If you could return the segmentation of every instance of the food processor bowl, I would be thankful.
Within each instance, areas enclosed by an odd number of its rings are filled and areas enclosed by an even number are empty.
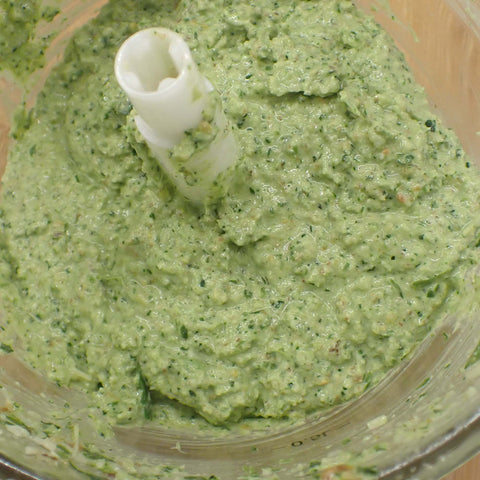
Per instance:
[[[82,410],[82,395],[57,387],[26,367],[11,353],[0,355],[0,409],[13,402],[21,406],[27,419],[55,423],[55,440],[31,436],[26,423],[14,419],[0,424],[0,462],[12,477],[42,479],[126,478],[135,472],[142,479],[142,472],[154,469],[171,479],[286,479],[299,478],[324,479],[339,478],[426,479],[440,478],[480,451],[480,362],[472,362],[471,358],[480,340],[480,312],[468,310],[468,291],[465,297],[467,313],[448,316],[402,364],[397,367],[380,383],[355,400],[309,417],[306,421],[280,430],[214,436],[164,430],[158,427],[117,427],[113,439],[96,434],[92,417],[61,418],[57,413],[67,402],[71,411]],[[357,4],[386,28],[404,53],[419,83],[425,87],[433,108],[458,135],[472,162],[480,165],[480,0],[402,0],[380,1],[358,0]],[[9,74],[0,77],[0,160],[3,171],[10,143],[9,132],[15,107],[24,99],[31,106],[51,68],[58,62],[66,42],[77,28],[95,15],[106,0],[73,0],[61,2],[61,12],[50,25],[39,25],[41,35],[50,30],[60,32],[47,52],[45,68],[32,74],[26,95]],[[95,445],[98,456],[87,462],[78,454],[79,445]]]

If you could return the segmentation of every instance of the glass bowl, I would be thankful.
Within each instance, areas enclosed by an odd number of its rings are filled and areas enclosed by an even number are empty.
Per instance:
[[[440,328],[431,333],[409,359],[396,368],[378,385],[356,400],[310,417],[306,422],[278,431],[238,436],[204,437],[152,428],[117,428],[113,440],[97,436],[89,418],[54,418],[61,437],[96,445],[103,453],[88,463],[77,462],[51,442],[31,437],[24,425],[10,422],[0,424],[0,476],[3,468],[10,477],[45,479],[124,478],[125,472],[155,468],[170,479],[289,479],[296,478],[329,479],[338,478],[425,479],[440,478],[480,451],[480,361],[465,367],[480,341],[480,312],[473,312],[468,316],[447,317]],[[357,5],[370,13],[390,32],[405,55],[419,82],[425,87],[433,107],[456,132],[473,162],[480,166],[480,89],[480,2],[476,0],[438,0],[435,5],[429,0],[404,1],[357,0]],[[33,420],[48,420],[67,401],[73,411],[82,407],[81,395],[58,388],[26,368],[11,354],[0,355],[0,408],[7,402],[17,402]],[[26,97],[27,105],[32,105],[48,73],[59,59],[64,46],[73,31],[94,15],[107,0],[73,0],[61,2],[61,13],[48,28],[60,31],[47,53],[46,67],[31,76]],[[9,146],[10,121],[16,106],[22,99],[22,91],[8,75],[0,77],[0,164],[3,171]],[[107,464],[112,474],[104,474]]]

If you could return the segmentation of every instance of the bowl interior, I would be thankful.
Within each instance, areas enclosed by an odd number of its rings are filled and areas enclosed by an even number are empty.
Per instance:
[[[299,473],[313,479],[324,466],[347,464],[359,459],[381,478],[407,478],[415,472],[416,478],[436,478],[446,473],[480,449],[478,390],[480,386],[480,368],[477,364],[464,369],[480,338],[478,312],[446,318],[442,327],[426,339],[411,359],[398,367],[384,381],[357,400],[311,417],[306,423],[276,432],[258,433],[252,436],[203,437],[153,428],[136,429],[118,428],[114,440],[94,438],[90,420],[77,417],[75,429],[70,419],[56,420],[65,431],[65,438],[72,435],[72,428],[83,441],[97,442],[111,457],[127,459],[138,465],[182,465],[192,474],[215,475],[222,479],[241,478],[246,467],[267,477],[268,467],[276,470],[279,478],[290,479]],[[405,55],[418,80],[425,88],[433,106],[460,138],[472,160],[480,166],[480,96],[478,85],[480,74],[480,9],[478,1],[439,0],[433,10],[430,1],[405,2],[401,0],[391,0],[388,5],[380,1],[358,0],[357,5],[371,13],[390,32]],[[11,355],[1,355],[0,360],[0,403],[19,402],[33,419],[50,418],[58,407],[67,401],[73,406],[82,404],[81,396],[55,387],[24,367]],[[0,425],[0,448],[4,463],[12,465],[17,471],[33,472],[41,478],[86,478],[82,471],[98,474],[92,466],[79,463],[74,468],[37,439],[25,435],[24,428]],[[75,0],[62,2],[62,13],[50,28],[61,30],[49,50],[45,69],[32,75],[26,95],[27,104],[32,104],[48,73],[59,59],[65,44],[73,31],[94,15],[107,0]],[[0,167],[3,172],[11,139],[8,135],[12,116],[24,93],[8,75],[0,78]]]

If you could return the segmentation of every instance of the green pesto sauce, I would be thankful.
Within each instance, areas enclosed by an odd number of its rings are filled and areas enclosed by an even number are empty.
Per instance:
[[[455,311],[461,301],[466,270],[479,263],[480,181],[454,135],[435,117],[400,54],[380,27],[345,0],[232,2],[227,0],[138,1],[116,0],[105,7],[98,18],[80,30],[67,49],[65,59],[51,75],[11,153],[2,186],[0,292],[3,319],[2,349],[16,349],[28,363],[59,384],[87,391],[92,407],[101,410],[113,425],[152,421],[159,425],[232,425],[239,422],[293,420],[358,396],[400,362],[448,312]],[[114,79],[113,59],[121,43],[133,32],[151,26],[169,27],[184,36],[201,71],[217,89],[241,152],[231,177],[227,194],[204,210],[196,209],[178,195],[141,139],[132,131],[131,106]]]
[[[58,0],[53,1],[54,5],[43,6],[39,0],[20,1],[16,0],[0,0],[0,47],[2,68],[6,68],[14,72],[18,78],[24,79],[35,70],[43,66],[45,52],[50,42],[51,35],[35,35],[35,28],[43,22],[50,22],[59,13]]]

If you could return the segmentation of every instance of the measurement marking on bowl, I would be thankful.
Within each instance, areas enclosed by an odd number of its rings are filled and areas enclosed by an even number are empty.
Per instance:
[[[349,420],[348,422],[342,424],[334,429],[325,430],[320,433],[316,433],[307,437],[291,442],[291,447],[296,448],[304,446],[310,444],[308,443],[316,442],[329,436],[329,432],[333,431],[337,432],[352,424]]]

